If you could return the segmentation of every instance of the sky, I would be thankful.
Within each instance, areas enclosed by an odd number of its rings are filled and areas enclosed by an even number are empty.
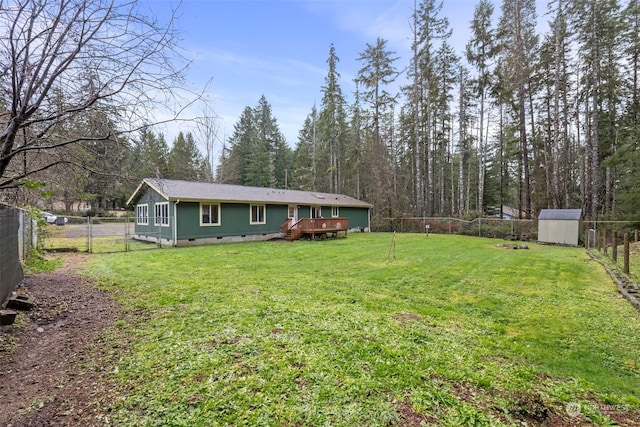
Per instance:
[[[339,59],[337,70],[341,77],[340,83],[344,96],[350,101],[355,87],[352,81],[363,64],[356,59],[368,44],[374,45],[379,36],[387,41],[387,47],[399,57],[396,66],[401,71],[410,60],[411,16],[414,0],[183,0],[181,4],[168,0],[140,0],[141,9],[163,21],[167,19],[172,9],[178,7],[175,27],[180,33],[180,45],[191,62],[186,77],[186,86],[195,92],[203,90],[208,106],[217,116],[219,145],[232,134],[234,125],[246,107],[255,107],[263,94],[272,108],[272,113],[289,145],[294,148],[298,140],[298,133],[314,105],[320,106],[324,79],[328,71],[327,60],[332,43]],[[444,0],[441,15],[448,18],[453,32],[450,42],[461,56],[469,39],[469,26],[477,0]],[[156,131],[164,132],[170,145],[179,131],[192,131],[197,138],[195,128],[186,122],[165,125]],[[184,118],[202,115],[205,106],[197,104],[185,111]],[[538,15],[542,15],[545,2],[539,2]],[[496,6],[495,17],[499,15],[499,1],[495,1]]]

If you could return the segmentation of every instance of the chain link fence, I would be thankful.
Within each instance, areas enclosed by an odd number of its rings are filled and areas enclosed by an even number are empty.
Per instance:
[[[47,251],[66,251],[96,253],[118,252],[161,248],[166,239],[157,239],[161,234],[159,225],[157,231],[149,231],[144,234],[150,240],[156,240],[160,242],[147,242],[133,239],[135,218],[129,216],[117,217],[92,217],[68,216],[65,221],[58,220],[55,224],[47,224],[41,238],[42,248]],[[471,220],[449,217],[407,217],[403,218],[376,218],[372,220],[372,230],[379,232],[394,232],[456,234],[492,238],[536,241],[538,237],[538,221],[534,219],[516,219],[478,218]],[[626,232],[631,232],[633,241],[637,241],[637,233],[638,223],[627,221],[583,221],[580,245],[587,245],[590,230],[617,230],[620,235]],[[35,231],[30,231],[25,228],[22,234],[21,242],[28,242],[20,247],[25,258],[31,240],[36,239]]]
[[[538,219],[516,219],[478,218],[471,220],[449,217],[407,217],[405,218],[377,218],[373,220],[372,227],[374,231],[385,232],[404,232],[423,233],[430,232],[442,234],[456,234],[494,238],[503,238],[517,240],[537,240],[538,234]],[[594,232],[599,231],[616,232],[620,239],[628,232],[632,243],[638,243],[640,223],[635,221],[619,221],[603,220],[601,221],[583,221],[580,242],[581,246],[595,247]]]
[[[406,232],[423,233],[430,232],[442,234],[458,234],[494,238],[506,238],[516,240],[537,240],[537,220],[481,218],[466,220],[458,218],[442,217],[410,217],[408,218],[378,218],[374,220],[373,230],[383,232]]]
[[[142,242],[133,238],[134,232],[134,218],[128,217],[91,217],[69,216],[64,220],[59,220],[52,224],[47,224],[43,237],[43,247],[45,251],[58,252],[73,252],[104,253],[156,249],[162,246],[157,243]]]

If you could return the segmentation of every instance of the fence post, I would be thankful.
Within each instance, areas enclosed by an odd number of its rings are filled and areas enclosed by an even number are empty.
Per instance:
[[[612,258],[614,262],[617,262],[617,231],[613,231],[612,234],[612,238],[611,242],[612,248]]]
[[[624,236],[624,263],[623,270],[625,274],[629,274],[629,252],[630,248],[629,239],[629,233],[625,233]]]
[[[87,253],[92,253],[92,239],[91,220],[91,216],[87,216]]]
[[[638,243],[638,230],[634,230],[635,238],[635,243]]]
[[[22,261],[26,259],[26,250],[27,242],[25,238],[25,230],[26,226],[27,218],[23,209],[18,209],[18,229],[17,233],[18,239],[18,255],[20,260]]]
[[[603,250],[604,255],[607,256],[608,254],[608,246],[607,237],[608,233],[607,230],[603,230],[602,238]]]
[[[125,215],[125,252],[127,252],[130,250],[129,241],[129,217]]]

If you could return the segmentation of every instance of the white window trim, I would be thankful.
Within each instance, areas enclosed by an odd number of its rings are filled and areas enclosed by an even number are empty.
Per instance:
[[[332,218],[335,218],[339,217],[339,207],[337,206],[332,206]]]
[[[266,224],[267,219],[266,218],[266,205],[262,204],[251,204],[249,208],[250,221],[250,225],[257,225]],[[252,216],[254,206],[255,207],[262,208],[263,212],[263,220],[261,221],[254,222]]]
[[[155,203],[154,208],[154,226],[170,227],[169,214],[169,202],[158,202],[160,203]],[[162,206],[166,206],[166,217],[162,216],[163,215],[158,215],[158,211],[159,207],[162,212]]]
[[[221,224],[221,208],[220,203],[200,203],[199,208],[199,216],[200,226],[206,226],[204,227],[213,226],[220,226]],[[218,222],[214,223],[204,223],[202,220],[202,207],[203,205],[212,206],[217,206],[218,212]]]
[[[148,225],[149,223],[149,217],[148,204],[140,204],[136,206],[136,224],[141,225]],[[140,215],[140,211],[143,207],[145,215]]]

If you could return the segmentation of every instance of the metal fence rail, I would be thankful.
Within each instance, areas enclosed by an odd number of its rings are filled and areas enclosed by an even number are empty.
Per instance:
[[[510,238],[528,240],[536,240],[538,236],[538,219],[516,219],[478,218],[471,220],[449,217],[407,217],[405,218],[379,218],[375,219],[372,227],[374,231],[387,232],[416,232],[423,233],[427,231],[436,233],[449,234],[459,234],[495,238]],[[589,230],[606,230],[610,232],[617,231],[621,237],[625,232],[630,233],[633,241],[638,242],[638,228],[640,224],[636,221],[616,221],[608,220],[588,221],[582,221],[581,241],[583,245],[588,244]]]
[[[160,246],[155,243],[144,242],[133,239],[134,231],[134,220],[129,217],[67,217],[67,221],[63,225],[47,224],[44,236],[44,249],[48,251],[100,253],[121,252],[140,250],[156,249]]]
[[[47,224],[41,244],[43,249],[49,251],[67,251],[95,253],[117,252],[154,249],[162,247],[163,238],[157,239],[161,234],[161,227],[157,226],[157,231],[145,231],[144,235],[155,242],[134,240],[135,219],[131,217],[91,217],[69,216],[63,225]],[[458,234],[491,238],[505,238],[515,240],[538,240],[538,221],[534,219],[518,219],[478,218],[471,220],[449,217],[406,217],[404,218],[375,218],[372,222],[372,231],[385,232],[398,232]],[[583,246],[587,241],[589,229],[619,230],[620,233],[633,230],[639,224],[628,221],[584,221],[581,242]],[[23,240],[27,242],[31,240],[32,231],[23,231]]]
[[[537,220],[486,218],[477,218],[473,220],[467,220],[449,217],[409,217],[407,218],[377,218],[373,226],[374,231],[393,232],[417,232],[421,233],[430,232],[446,234],[459,234],[495,238],[503,238],[507,237],[516,239],[533,240],[537,239]]]

